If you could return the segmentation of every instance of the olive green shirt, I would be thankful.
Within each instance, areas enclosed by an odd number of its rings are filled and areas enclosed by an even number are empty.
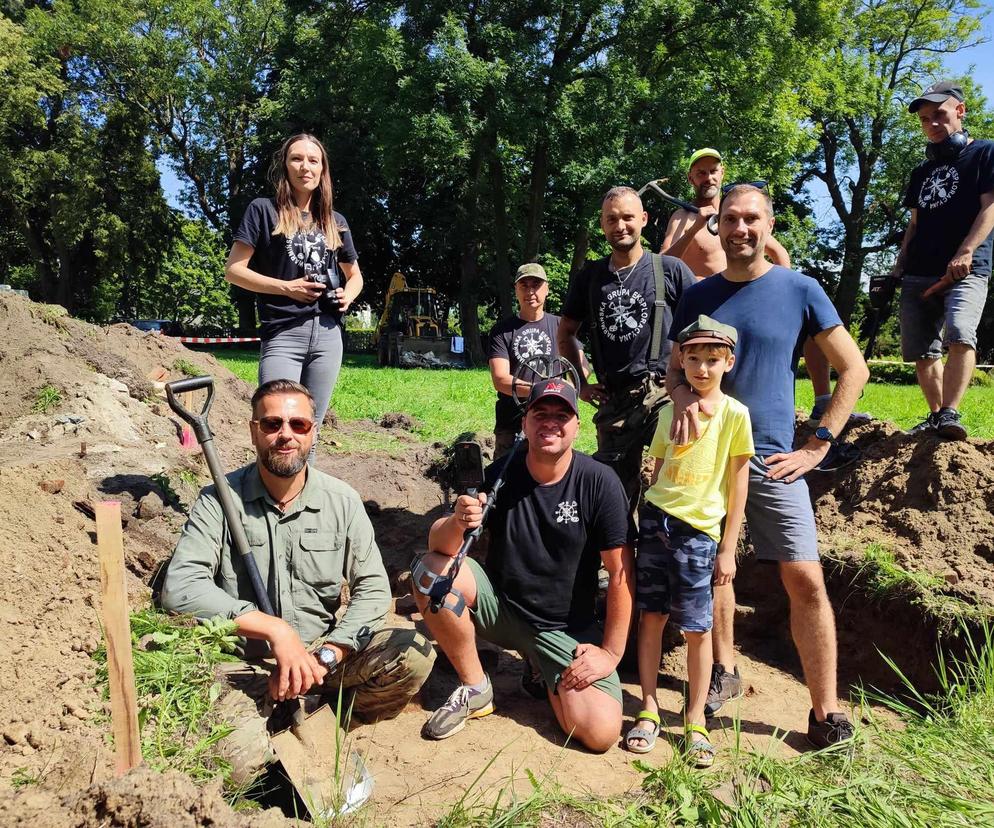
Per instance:
[[[358,493],[345,483],[310,466],[304,489],[283,514],[264,486],[255,463],[226,475],[252,553],[276,613],[294,629],[306,645],[328,641],[359,651],[387,613],[391,595],[388,580],[372,528]],[[259,608],[243,561],[233,544],[214,485],[202,490],[181,533],[163,583],[161,603],[164,610],[189,614],[202,619],[220,616],[232,619]],[[268,656],[266,641],[245,641],[245,657]],[[349,585],[349,600],[345,613],[337,620],[343,582]]]

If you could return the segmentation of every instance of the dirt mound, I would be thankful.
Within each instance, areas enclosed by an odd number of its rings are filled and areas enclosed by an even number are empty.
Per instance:
[[[408,431],[414,431],[420,426],[420,422],[415,418],[408,415],[402,412],[388,412],[381,417],[379,424],[381,427],[389,429],[402,429]]]
[[[905,569],[930,573],[946,581],[948,593],[975,604],[994,604],[994,441],[951,442],[934,436],[909,436],[887,423],[876,422],[861,427],[848,437],[864,452],[862,461],[832,474],[808,474],[823,542],[842,552],[876,541],[892,550],[898,563]]]
[[[272,809],[255,814],[235,813],[222,798],[216,785],[198,789],[189,778],[177,772],[161,774],[145,768],[139,768],[120,778],[96,783],[81,792],[71,792],[61,796],[50,790],[29,788],[0,803],[0,823],[11,828],[200,828],[284,828],[291,824],[279,811]]]

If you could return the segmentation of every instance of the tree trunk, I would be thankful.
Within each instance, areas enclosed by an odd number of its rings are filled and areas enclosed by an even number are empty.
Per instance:
[[[488,140],[489,168],[494,214],[495,275],[495,287],[499,302],[500,318],[504,318],[513,314],[513,301],[514,291],[510,263],[510,246],[503,165],[499,155],[496,128],[491,125],[488,129]]]
[[[482,173],[483,152],[479,140],[471,155],[463,203],[461,208],[460,290],[459,300],[460,314],[464,344],[471,365],[483,365],[486,361],[481,342],[478,309],[478,259],[480,244],[477,230],[479,203],[479,186]]]
[[[538,135],[533,156],[532,169],[529,187],[529,204],[523,255],[524,262],[534,261],[538,254],[541,241],[545,194],[548,176],[548,135],[546,126],[543,122]]]
[[[590,232],[589,225],[582,223],[577,226],[574,237],[574,248],[570,268],[570,281],[581,270],[586,261],[587,253],[589,249]]]

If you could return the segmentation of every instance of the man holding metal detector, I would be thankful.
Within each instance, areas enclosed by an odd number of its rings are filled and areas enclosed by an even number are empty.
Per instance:
[[[230,665],[225,676],[229,690],[218,702],[218,715],[236,727],[220,744],[238,782],[246,782],[276,758],[270,741],[272,704],[308,695],[337,695],[340,688],[354,696],[353,712],[368,722],[396,716],[420,688],[431,670],[435,655],[430,643],[414,630],[382,628],[391,597],[387,575],[360,497],[351,487],[306,463],[316,432],[313,398],[305,386],[290,380],[273,380],[259,387],[252,398],[251,436],[257,461],[233,472],[201,492],[182,531],[164,581],[161,602],[164,609],[207,619],[218,617],[235,620],[245,662]],[[337,620],[343,583],[349,587],[348,608]],[[245,552],[239,550],[239,534],[247,541]],[[263,659],[276,661],[273,669]]]
[[[674,311],[685,288],[695,283],[693,272],[679,259],[654,254],[642,248],[641,234],[649,219],[638,193],[630,187],[614,187],[605,194],[599,222],[612,251],[609,257],[588,263],[571,282],[564,304],[558,334],[559,353],[575,365],[580,360],[576,337],[583,325],[589,333],[590,349],[597,383],[589,383],[581,376],[579,397],[599,407],[593,421],[597,427],[598,459],[613,467],[622,482],[633,513],[637,505],[641,488],[642,453],[653,437],[660,408],[668,402],[664,380],[671,347],[666,337]]]
[[[579,429],[577,394],[565,375],[580,381],[571,365],[562,370],[543,372],[546,378],[533,381],[519,434],[506,462],[494,464],[487,470],[485,492],[459,496],[453,515],[436,521],[429,534],[429,553],[416,560],[412,568],[416,600],[429,629],[458,672],[461,683],[444,705],[434,712],[422,731],[425,738],[444,739],[462,730],[468,720],[488,715],[495,708],[491,678],[484,673],[476,648],[477,635],[503,648],[521,651],[540,666],[556,718],[563,731],[592,751],[604,752],[617,742],[622,722],[622,693],[616,668],[625,647],[633,604],[633,556],[627,544],[630,523],[624,490],[609,468],[572,449]],[[608,571],[607,616],[602,632],[594,617],[600,564]],[[491,543],[485,567],[465,556],[486,521]]]
[[[902,357],[915,362],[917,378],[930,412],[923,421],[911,429],[911,433],[935,433],[948,439],[965,440],[968,436],[957,409],[969,385],[976,362],[977,330],[985,304],[990,277],[994,228],[994,141],[972,139],[963,125],[966,108],[962,87],[951,81],[941,81],[927,88],[908,105],[909,112],[917,114],[928,142],[925,149],[926,159],[912,173],[903,202],[912,214],[891,276],[871,278],[870,300],[876,314],[882,317],[897,283],[901,282],[900,319]],[[949,352],[945,368],[941,360],[944,347]]]

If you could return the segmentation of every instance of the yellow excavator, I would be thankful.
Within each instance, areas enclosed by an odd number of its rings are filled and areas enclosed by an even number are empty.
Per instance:
[[[465,366],[461,337],[450,336],[440,316],[436,291],[431,288],[410,287],[403,273],[395,272],[387,291],[384,310],[378,323],[373,342],[378,354],[378,361],[381,366],[426,367]]]

